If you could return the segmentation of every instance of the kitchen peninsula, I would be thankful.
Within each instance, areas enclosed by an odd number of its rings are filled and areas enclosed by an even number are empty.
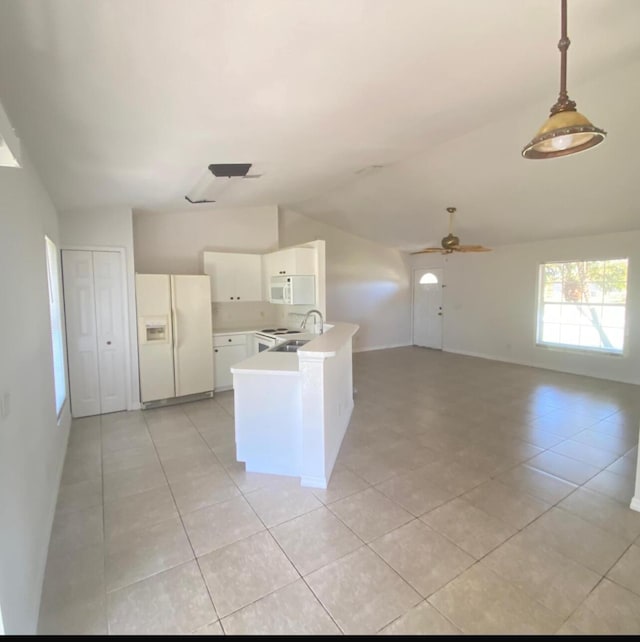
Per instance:
[[[325,324],[325,333],[318,335],[308,335],[310,340],[295,352],[264,351],[234,365],[231,369],[233,377],[236,450],[238,461],[245,462],[247,471],[295,476],[300,477],[302,486],[326,488],[353,409],[352,352],[352,338],[360,326],[350,323]]]

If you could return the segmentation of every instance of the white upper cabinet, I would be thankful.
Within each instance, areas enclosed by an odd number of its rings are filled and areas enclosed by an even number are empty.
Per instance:
[[[262,257],[258,254],[253,254],[222,252],[204,252],[204,273],[211,277],[211,302],[262,301]]]
[[[295,247],[281,250],[265,255],[265,265],[268,266],[268,276],[311,275],[315,275],[315,248]]]
[[[293,247],[263,255],[263,284],[264,300],[269,301],[270,283],[271,276],[300,275],[316,275],[316,249],[307,247]]]

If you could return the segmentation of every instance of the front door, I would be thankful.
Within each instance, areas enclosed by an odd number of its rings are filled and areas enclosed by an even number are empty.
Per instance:
[[[442,304],[443,270],[439,268],[414,270],[413,279],[413,344],[418,346],[438,349],[442,349],[442,323],[443,315]]]

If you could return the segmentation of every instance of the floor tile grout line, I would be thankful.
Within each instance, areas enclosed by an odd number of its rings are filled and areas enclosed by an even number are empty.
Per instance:
[[[478,560],[474,560],[469,566],[462,570],[440,587],[427,596],[423,596],[417,588],[409,580],[405,578],[385,559],[377,551],[371,547],[371,543],[377,540],[372,540],[364,545],[371,551],[404,582],[411,587],[414,592],[420,596],[421,600],[418,604],[424,601],[428,601],[429,597],[445,587],[471,568],[476,565]],[[413,519],[397,528],[402,528],[416,521],[420,522],[423,525],[440,535],[439,533],[423,522],[418,518]],[[465,552],[456,544],[454,544],[458,549],[470,557],[474,557]],[[390,531],[375,539],[379,539],[395,531]],[[377,630],[380,631],[390,624],[389,622]],[[461,629],[461,627],[454,624],[456,628]]]
[[[298,575],[298,578],[258,598],[249,604],[245,605],[226,615],[225,618],[236,613],[245,608],[292,584],[301,580],[311,592],[319,603],[321,607],[328,616],[335,624],[339,631],[343,632],[342,629],[308,583],[305,577],[289,556],[269,527],[264,527],[269,534],[276,545]],[[337,559],[342,559],[351,553],[348,553]],[[274,528],[281,525],[277,524]],[[299,517],[309,513],[305,513]]]
[[[178,509],[170,482],[167,477],[154,439],[149,430],[149,427],[143,414],[145,425],[155,451],[163,473],[167,482],[167,487],[171,495],[177,515],[179,519],[188,542],[193,554],[193,560],[188,561],[198,561],[196,556],[182,518],[182,515]],[[188,563],[187,561],[151,574],[152,575],[147,576],[136,581],[114,590],[111,592],[132,586],[149,579],[155,576]],[[201,568],[198,563],[198,567],[210,598],[211,599],[207,585],[202,574]],[[154,522],[151,526],[161,523],[168,520],[164,519],[159,522]],[[217,617],[217,612],[213,603],[213,600],[211,600],[216,616]],[[220,621],[216,618],[215,622]]]
[[[579,489],[585,488],[587,490],[592,490],[592,492],[599,495],[604,498],[613,502],[616,502],[622,505],[622,502],[617,502],[617,501],[615,497],[611,497],[603,493],[599,493],[599,491],[586,488],[586,484],[590,482],[593,477],[591,477],[585,481],[580,484],[577,484],[575,488],[565,497],[556,500],[556,503],[551,505],[545,512],[550,511],[552,507],[553,508],[557,506],[567,497],[568,497],[573,494]],[[495,470],[486,481],[490,480],[488,479],[493,479],[501,482],[502,483],[500,479],[497,478],[498,474],[501,474]],[[625,455],[621,455],[617,457],[614,461],[614,463],[636,448],[638,447],[636,446],[635,446],[626,451]],[[517,466],[526,464],[529,465],[527,459],[520,461],[512,466],[512,468]],[[575,435],[580,433],[575,433],[575,434],[567,437],[563,439],[558,443],[562,443],[564,441],[571,440]],[[511,486],[507,485],[512,491],[516,490],[519,493],[530,494],[526,492],[528,491],[523,491],[519,489],[515,489]],[[539,470],[541,474],[550,475],[556,477],[553,473],[549,473],[540,469],[535,469],[534,467],[535,470]],[[102,466],[101,470],[101,473],[103,485],[103,493],[104,491],[104,468]],[[618,560],[628,551],[630,547],[634,545],[634,542],[632,541],[627,548],[625,552],[623,552]],[[103,539],[104,539],[105,522],[104,521],[104,500],[103,502]],[[227,470],[226,466],[218,459],[217,459],[217,455],[214,451],[213,453],[217,460],[221,463],[224,469]],[[528,525],[532,524],[536,520],[532,520],[529,524],[525,525],[519,532],[526,529]],[[606,466],[601,468],[599,472],[596,474],[599,474],[604,471],[607,470],[608,466]],[[323,505],[330,509],[328,504],[326,504],[320,499],[316,497]],[[243,497],[247,494],[244,490],[240,489],[240,492]],[[545,502],[548,501],[543,498],[539,498],[534,495],[532,496]],[[273,537],[272,529],[273,527],[269,528],[267,528],[267,532],[268,530],[272,535]],[[596,526],[600,528],[603,528],[594,522],[590,522],[595,526]],[[368,482],[366,482],[369,488],[373,487],[373,485]],[[231,478],[238,488],[240,488],[238,484],[236,483],[234,478]],[[605,575],[603,575],[600,579],[598,585],[600,584]],[[210,450],[213,450],[209,444],[207,442],[207,446],[208,446]],[[191,418],[190,416],[189,419],[191,423],[195,423]],[[166,472],[163,467],[163,472],[166,478]],[[418,518],[421,516],[417,516],[413,515],[414,519]],[[556,550],[559,554],[564,555],[559,551],[557,551],[557,549],[553,549]],[[230,414],[226,409],[225,407],[224,410],[228,414]],[[400,438],[405,437],[404,435],[400,434]],[[548,449],[542,449],[545,450],[552,450],[553,447]],[[577,515],[583,519],[584,519],[581,515],[577,514],[575,515]],[[200,432],[197,425],[196,424],[196,429]],[[400,473],[394,473],[393,477],[394,476],[395,476]],[[181,518],[181,514],[178,510],[178,514]],[[543,516],[544,514],[543,512],[538,518]],[[175,497],[173,497],[174,504],[176,503],[175,501]],[[589,462],[583,462],[581,463],[589,464]],[[587,446],[592,447],[590,444],[586,444]],[[102,445],[101,443],[101,455],[102,453]],[[563,456],[570,458],[569,456],[565,455]],[[611,581],[615,583],[614,579],[609,581]],[[460,496],[464,495],[463,491]],[[390,501],[396,501],[390,498],[388,498],[392,500]],[[575,484],[575,482],[568,482],[571,483]],[[588,428],[583,429],[587,431]],[[614,414],[618,414],[616,413],[612,413],[612,415]],[[364,544],[368,546],[370,545],[368,544]],[[560,479],[565,480],[562,478],[558,478]],[[296,517],[292,518],[290,519],[296,519],[294,518]],[[515,532],[514,536],[517,534]],[[487,553],[488,555],[491,551]],[[560,454],[564,454],[562,453],[557,453]],[[347,470],[349,469],[346,466]],[[259,490],[257,489],[252,489],[255,490]],[[202,437],[202,433],[200,433],[201,435]],[[154,445],[155,447],[155,443],[154,441]],[[578,460],[576,461],[580,461],[582,460]],[[610,568],[613,568],[613,564],[612,567]],[[227,473],[228,475],[228,470]],[[275,540],[275,535],[274,538]],[[103,544],[104,546],[104,541]]]
[[[152,436],[147,422],[147,429],[160,463],[161,468],[165,477],[167,484],[177,515],[190,548],[193,555],[193,560],[196,564],[202,581],[216,617],[216,622],[220,622],[220,618],[212,596],[194,548],[183,520],[183,517],[178,507],[173,490],[170,483],[155,442]],[[194,425],[190,418],[189,421]],[[186,412],[183,413],[187,416]]]
[[[620,560],[629,550],[633,545],[633,541],[601,577],[583,599],[571,612],[564,621],[560,628],[562,628],[575,613],[580,608],[583,606],[588,609],[585,603],[587,600],[603,582],[605,579],[624,589],[629,590],[627,589],[608,577],[608,573],[617,565]],[[631,591],[629,592],[633,593],[635,592]]]
[[[577,491],[580,487],[575,489],[565,497],[560,499],[554,504],[553,504],[539,515],[521,528],[519,528],[511,535],[505,539],[505,540],[489,551],[488,551],[481,557],[476,559],[473,564],[463,571],[460,575],[470,568],[478,564],[499,548],[522,533],[530,526],[540,519],[555,507],[560,508],[558,505],[560,503],[570,495]],[[606,573],[603,575],[598,571],[587,567],[573,559],[564,554],[564,553],[553,546],[549,544],[549,548],[553,550],[557,554],[564,558],[597,575],[600,575],[600,578],[596,584],[592,589],[575,608],[573,612],[585,601],[588,596],[601,582],[606,576]],[[525,588],[519,589],[526,594],[529,598],[548,610],[555,614],[557,613],[551,610],[548,606],[544,605],[539,599],[527,591]],[[503,579],[506,582],[511,585],[515,586],[510,580],[504,577],[499,573],[493,571],[497,575]],[[446,534],[442,533],[436,529],[432,529],[442,535],[450,541],[457,546],[457,544],[452,540],[449,539]],[[629,546],[620,556],[616,562],[622,557],[631,546],[633,546],[633,541]],[[515,526],[506,522],[503,522],[507,525],[515,528]],[[570,615],[563,620],[563,624],[561,626],[567,621]],[[607,571],[607,573],[616,565],[615,564]],[[536,548],[540,548],[540,545],[536,544]],[[432,511],[427,511],[426,515]],[[445,584],[440,588],[444,588]],[[429,596],[424,600],[428,600]],[[557,615],[561,618],[563,616]],[[456,578],[453,578],[451,581]]]
[[[105,499],[104,465],[103,460],[104,455],[103,440],[103,424],[101,415],[100,420],[100,455],[102,502],[102,533],[103,539],[102,543],[103,577],[104,603],[104,613],[107,635],[111,635],[111,630],[109,614],[109,603],[107,591],[107,563],[106,565],[107,551],[106,522]]]
[[[197,564],[203,581],[217,617],[217,622],[219,622],[224,634],[227,634],[224,628],[223,619],[242,609],[247,607],[263,598],[268,596],[280,589],[293,583],[299,579],[304,580],[303,576],[286,554],[280,545],[276,538],[271,532],[269,527],[267,526],[251,504],[245,499],[246,503],[251,509],[258,520],[259,520],[263,527],[263,530],[258,532],[267,532],[271,538],[285,556],[296,572],[299,577],[295,580],[282,586],[275,590],[270,592],[248,604],[241,607],[235,611],[231,612],[227,614],[223,618],[219,616],[215,603],[211,594],[199,561],[199,558],[196,554],[192,544],[186,528],[182,519],[182,514],[178,511],[179,516],[184,530],[188,540],[191,548],[194,555],[194,559]],[[246,536],[219,548],[211,552],[218,550],[222,550],[239,542],[247,539],[258,533],[253,533],[253,534]],[[175,497],[173,497],[173,492],[169,482],[169,487],[175,504]],[[240,489],[239,490],[244,498],[244,492]],[[166,473],[163,467],[163,472],[166,477]],[[262,490],[262,488],[258,489],[255,489],[255,491]],[[201,557],[208,554],[209,553],[204,553]],[[153,442],[154,446],[155,448],[155,442]],[[199,432],[198,428],[194,425]],[[201,510],[203,510],[208,507],[206,507]],[[331,617],[329,613],[329,617]]]
[[[263,526],[263,530],[240,539],[214,550],[222,550],[247,539],[262,532],[268,533],[271,539],[282,553],[299,577],[284,585],[273,590],[251,602],[227,614],[219,620],[224,632],[224,626],[222,622],[222,619],[229,617],[243,609],[276,592],[281,589],[294,583],[301,579],[304,581],[304,578],[297,567],[286,553],[271,530],[266,524],[248,500],[244,499],[262,525]],[[273,527],[281,525],[278,524]],[[330,618],[332,615],[328,614]],[[324,605],[320,605],[324,608]]]
[[[313,512],[323,507],[327,507],[323,505],[310,511],[306,512],[274,525],[270,527],[266,524],[253,506],[244,496],[244,492],[241,490],[242,493],[245,500],[253,512],[264,528],[262,532],[266,531],[287,560],[298,575],[298,578],[289,583],[274,590],[258,598],[249,604],[245,605],[226,615],[219,620],[224,632],[224,626],[222,620],[272,594],[283,588],[300,580],[302,580],[316,598],[329,617],[336,625],[338,630],[342,631],[342,629],[334,619],[320,599],[315,594],[305,579],[305,577],[287,554],[276,537],[271,531],[271,529]],[[221,550],[237,543],[243,541],[256,534],[256,533],[253,534],[214,550]],[[257,492],[269,487],[268,486],[253,490],[253,492]],[[362,542],[362,541],[354,532],[353,534]],[[345,557],[350,553],[346,553],[343,557]],[[275,482],[276,486],[279,482]]]

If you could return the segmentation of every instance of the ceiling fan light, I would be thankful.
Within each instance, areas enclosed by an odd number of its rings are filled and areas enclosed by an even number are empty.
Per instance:
[[[605,131],[596,127],[583,115],[576,111],[561,111],[551,115],[539,130],[536,135],[522,150],[523,157],[530,159],[540,159],[560,157],[589,149],[602,142],[606,135]]]

